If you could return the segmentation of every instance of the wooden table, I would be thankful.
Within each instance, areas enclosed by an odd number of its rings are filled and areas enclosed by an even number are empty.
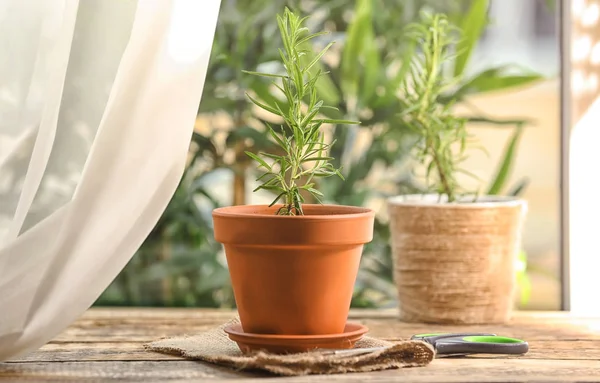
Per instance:
[[[266,376],[235,372],[224,368],[167,355],[145,351],[142,344],[162,337],[200,332],[222,323],[235,315],[232,311],[197,309],[104,309],[91,310],[49,344],[28,356],[8,363],[0,363],[0,381],[91,381],[137,381],[144,382],[230,380],[262,380],[290,382],[334,380],[340,381],[387,382],[391,381],[414,382],[497,382],[530,381],[600,381],[600,318],[578,318],[566,313],[517,313],[511,324],[491,326],[438,326],[402,323],[397,320],[394,311],[353,311],[350,318],[368,325],[372,336],[393,339],[407,338],[416,333],[444,331],[488,331],[529,341],[531,352],[521,357],[479,356],[456,358],[438,358],[426,367],[356,374],[283,378],[271,378]]]

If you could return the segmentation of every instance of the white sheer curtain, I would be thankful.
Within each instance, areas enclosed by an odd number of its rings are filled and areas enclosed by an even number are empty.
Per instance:
[[[6,360],[39,347],[54,337],[88,308],[129,260],[153,227],[169,201],[182,174],[194,121],[202,90],[221,0],[2,0],[0,4],[0,360]]]

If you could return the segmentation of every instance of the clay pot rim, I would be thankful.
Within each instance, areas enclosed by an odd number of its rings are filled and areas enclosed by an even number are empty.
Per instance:
[[[257,340],[266,342],[271,341],[284,341],[308,343],[323,341],[332,341],[356,337],[361,337],[369,331],[369,327],[357,322],[347,322],[343,332],[339,333],[327,334],[303,335],[287,334],[267,334],[249,333],[244,331],[242,325],[237,323],[228,326],[224,328],[224,332],[231,336],[232,334],[236,339]]]
[[[510,196],[490,195],[483,195],[478,197],[476,202],[473,202],[469,199],[453,203],[449,203],[443,200],[439,202],[439,194],[410,194],[408,195],[399,195],[388,198],[387,202],[389,206],[405,206],[416,207],[439,208],[455,208],[459,209],[482,208],[517,207],[521,206],[526,207],[528,202],[524,198]]]
[[[222,207],[214,209],[212,213],[213,217],[234,218],[242,218],[246,219],[253,218],[261,219],[292,220],[312,221],[333,220],[341,220],[367,218],[374,216],[374,211],[368,208],[345,205],[325,204],[303,204],[303,209],[308,210],[317,211],[317,214],[309,214],[301,216],[285,216],[272,214],[258,213],[254,210],[273,209],[283,205],[278,204],[271,207],[265,204],[263,205],[241,205]],[[325,213],[328,211],[335,211],[333,214]]]

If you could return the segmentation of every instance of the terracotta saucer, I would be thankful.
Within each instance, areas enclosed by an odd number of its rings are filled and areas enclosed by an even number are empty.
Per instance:
[[[338,334],[318,335],[285,335],[245,333],[242,328],[241,324],[234,324],[226,327],[224,331],[228,334],[230,339],[236,342],[243,353],[247,353],[260,350],[279,354],[304,352],[316,349],[350,349],[369,330],[366,326],[356,323],[346,323],[346,325],[343,333]]]

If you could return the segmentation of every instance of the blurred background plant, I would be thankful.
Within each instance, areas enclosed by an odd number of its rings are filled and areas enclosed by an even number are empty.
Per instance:
[[[516,150],[525,126],[533,122],[522,119],[499,119],[490,117],[469,103],[470,96],[531,84],[541,79],[540,75],[515,65],[491,66],[473,73],[468,71],[473,52],[489,22],[487,0],[414,0],[410,1],[361,0],[223,0],[204,90],[185,174],[170,204],[149,237],[128,265],[99,299],[97,305],[123,305],[232,307],[234,303],[224,256],[220,245],[213,240],[211,210],[222,205],[270,202],[273,195],[251,197],[256,172],[245,151],[274,150],[264,127],[268,118],[245,99],[245,92],[270,103],[274,101],[269,92],[270,81],[242,73],[242,68],[273,73],[279,72],[276,16],[286,5],[311,15],[309,29],[332,32],[314,40],[314,52],[331,42],[336,42],[319,69],[331,72],[318,83],[319,97],[340,111],[327,110],[326,118],[360,120],[362,125],[329,125],[328,135],[336,140],[331,152],[334,167],[343,167],[344,181],[332,177],[321,180],[320,189],[328,198],[325,203],[369,206],[377,211],[374,239],[365,249],[352,305],[356,307],[393,307],[395,300],[385,201],[389,195],[424,192],[423,178],[409,155],[415,137],[399,116],[400,106],[398,93],[416,47],[405,38],[404,26],[414,21],[422,11],[445,12],[452,23],[462,29],[463,36],[449,75],[460,80],[443,98],[444,102],[456,101],[466,107],[465,118],[471,123],[513,130],[498,163],[495,174],[488,180],[487,194],[519,195],[526,188],[528,180],[523,179],[509,186],[508,181],[515,162]],[[526,303],[529,293],[524,254],[520,259],[518,278],[523,289],[520,303]],[[272,126],[281,121],[268,120]]]

